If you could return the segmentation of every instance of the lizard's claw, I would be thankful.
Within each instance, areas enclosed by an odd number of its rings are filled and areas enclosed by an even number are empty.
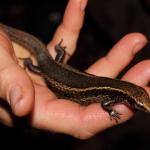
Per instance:
[[[109,113],[111,121],[113,118],[116,122],[117,123],[119,122],[117,121],[121,118],[120,117],[121,114],[114,110],[113,110]]]

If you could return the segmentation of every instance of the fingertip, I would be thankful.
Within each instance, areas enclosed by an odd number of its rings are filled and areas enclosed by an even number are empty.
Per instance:
[[[133,32],[135,33],[130,33],[126,35],[123,39],[123,40],[128,41],[133,41],[131,43],[133,46],[132,50],[133,52],[133,56],[135,54],[145,46],[148,42],[148,41],[147,37],[143,34],[138,32]]]
[[[140,86],[144,86],[148,84],[150,81],[150,66],[149,68],[150,64],[150,60],[148,59],[146,60],[144,60],[140,62],[135,65],[130,69],[128,70],[126,74],[121,78],[124,80],[129,81],[136,84]]]
[[[135,41],[140,41],[138,40],[142,41],[140,40],[144,41],[148,41],[147,37],[143,34],[139,32],[131,32],[133,33],[129,33],[124,37],[130,37],[131,39],[135,39]]]
[[[121,52],[123,53],[124,52],[128,53],[129,56],[132,57],[139,51],[148,43],[148,39],[147,38],[144,34],[136,32],[132,32],[134,33],[130,33],[126,35],[117,42],[117,44],[115,44],[110,53],[111,54],[118,51],[118,53]]]

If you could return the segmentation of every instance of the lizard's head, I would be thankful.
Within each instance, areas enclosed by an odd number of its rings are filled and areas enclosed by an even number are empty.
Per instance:
[[[138,110],[145,112],[150,113],[150,98],[148,94],[145,90],[143,90],[138,94],[142,96],[137,97],[135,100],[134,107]]]

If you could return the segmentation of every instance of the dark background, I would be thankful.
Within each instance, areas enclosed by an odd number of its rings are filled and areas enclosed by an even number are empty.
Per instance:
[[[146,35],[149,40],[150,36],[150,1],[148,0],[90,0],[87,7],[86,12],[85,22],[82,30],[80,36],[77,48],[77,50],[72,58],[69,62],[69,64],[81,70],[83,70],[99,58],[107,53],[112,46],[122,37],[126,34],[132,32],[140,32]],[[137,113],[130,121],[106,130],[87,140],[79,140],[67,135],[51,133],[47,131],[43,131],[35,129],[30,129],[22,127],[14,128],[9,128],[2,124],[0,124],[0,149],[3,149],[9,146],[13,148],[30,148],[55,149],[84,150],[98,150],[96,149],[105,150],[123,150],[128,149],[145,150],[150,149],[150,118],[149,114]],[[0,21],[28,32],[40,38],[46,44],[52,37],[56,29],[62,18],[65,7],[67,3],[67,0],[63,0],[35,1],[26,1],[12,0],[6,1],[0,0]],[[136,57],[128,67],[123,72],[123,73],[130,67],[141,60],[150,58],[150,48],[148,44]]]

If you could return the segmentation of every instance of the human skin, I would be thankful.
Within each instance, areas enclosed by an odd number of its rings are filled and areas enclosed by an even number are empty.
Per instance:
[[[20,65],[23,63],[16,58],[30,56],[27,50],[26,50],[15,43],[12,44],[9,38],[6,34],[0,31],[0,49],[1,53],[0,58],[0,96],[11,106],[12,112],[8,111],[4,106],[0,106],[0,118],[1,122],[8,126],[13,126],[13,120],[12,113],[17,116],[21,117],[28,114],[30,125],[36,128],[48,130],[54,132],[59,132],[71,135],[77,138],[84,139],[90,138],[97,133],[102,131],[112,126],[116,125],[116,121],[111,121],[107,113],[101,108],[100,104],[92,104],[88,106],[82,106],[76,103],[63,99],[57,99],[53,93],[48,89],[43,81],[39,76],[24,70]],[[101,58],[88,68],[87,67],[86,72],[99,76],[104,76],[112,78],[116,78],[119,73],[129,64],[137,53],[145,46],[148,41],[144,35],[140,33],[131,33],[126,35],[119,41],[112,48],[107,55]],[[52,40],[49,42],[47,47],[49,52],[52,56],[54,58],[56,54],[54,47],[63,37],[63,44],[67,46],[66,52],[71,56],[75,51],[78,38],[84,19],[84,9],[86,6],[87,0],[69,0],[68,5],[67,5],[62,23],[58,27]],[[122,76],[122,80],[129,81],[145,88],[150,95],[150,88],[147,86],[150,79],[150,60],[143,60],[131,68]],[[122,104],[118,104],[114,106],[117,111],[122,114],[119,123],[125,122],[133,116],[133,112],[129,108]],[[71,58],[67,55],[64,64]]]

